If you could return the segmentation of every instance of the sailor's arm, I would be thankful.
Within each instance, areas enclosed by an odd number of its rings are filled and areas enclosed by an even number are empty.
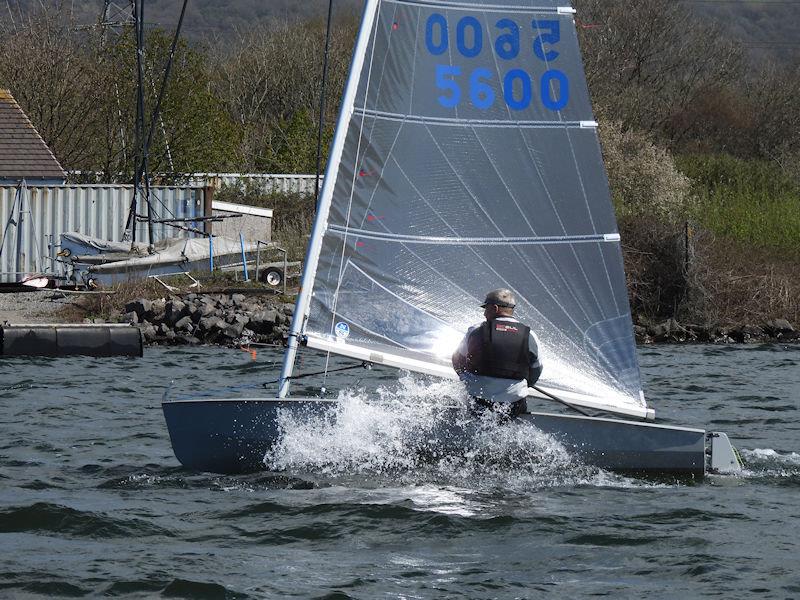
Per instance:
[[[465,371],[467,366],[468,342],[468,338],[470,334],[476,327],[470,327],[466,334],[453,354],[451,359],[454,370],[459,374]]]
[[[528,382],[529,386],[534,385],[541,375],[543,368],[542,362],[539,355],[538,340],[532,330],[529,335],[529,356],[530,364]]]

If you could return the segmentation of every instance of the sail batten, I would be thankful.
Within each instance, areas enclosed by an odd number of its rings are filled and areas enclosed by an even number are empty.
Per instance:
[[[489,289],[508,286],[518,297],[517,316],[538,334],[544,366],[542,385],[566,395],[635,415],[645,411],[622,265],[620,243],[580,56],[571,7],[563,0],[516,0],[501,2],[413,0],[383,0],[367,4],[369,30],[361,35],[336,135],[342,150],[328,163],[321,209],[312,242],[317,249],[309,278],[302,281],[306,302],[296,314],[295,330],[308,336],[309,346],[362,358],[368,353],[392,357],[392,365],[453,378],[448,358],[469,326],[481,320],[480,300]]]
[[[538,13],[545,14],[564,14],[566,9],[573,10],[565,6],[552,5],[526,6],[526,2],[522,1],[516,4],[511,3],[499,4],[476,2],[463,2],[451,0],[381,0],[385,3],[390,4],[398,4],[430,8],[432,7],[456,10],[473,10],[478,6],[486,10],[507,12],[508,13],[517,13],[534,14]],[[564,4],[563,1],[557,4]]]
[[[372,117],[378,120],[382,120],[420,124],[463,127],[467,126],[474,127],[507,128],[527,128],[531,129],[544,128],[576,128],[580,129],[591,127],[594,122],[588,121],[527,121],[510,119],[506,120],[495,119],[491,120],[456,118],[433,117],[422,115],[392,113],[380,111],[355,108],[353,114]]]
[[[451,237],[419,236],[396,234],[389,232],[381,232],[357,228],[347,228],[337,225],[329,225],[328,232],[361,238],[402,243],[412,243],[446,245],[510,245],[582,243],[596,243],[600,242],[613,243],[618,242],[618,237],[613,233],[609,234],[550,236],[504,237]]]

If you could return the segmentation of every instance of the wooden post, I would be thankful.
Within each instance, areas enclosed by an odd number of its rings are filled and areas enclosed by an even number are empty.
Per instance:
[[[691,265],[690,264],[691,259],[690,256],[690,247],[692,240],[692,231],[688,220],[685,221],[684,238],[684,273],[688,274]]]

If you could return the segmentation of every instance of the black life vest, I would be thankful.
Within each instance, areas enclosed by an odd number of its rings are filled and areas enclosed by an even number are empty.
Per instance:
[[[467,356],[464,370],[475,374],[517,380],[530,378],[529,337],[530,327],[516,321],[492,320],[483,323],[469,334],[467,341]]]

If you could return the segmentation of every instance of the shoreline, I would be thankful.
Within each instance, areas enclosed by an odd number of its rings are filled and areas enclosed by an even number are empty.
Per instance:
[[[138,298],[127,302],[119,314],[111,314],[109,318],[87,317],[80,320],[73,317],[81,310],[86,296],[70,296],[51,290],[33,292],[0,294],[0,324],[62,324],[79,322],[90,323],[130,323],[139,327],[147,345],[214,345],[233,348],[251,345],[281,347],[285,344],[294,311],[294,302],[283,302],[281,297],[241,289],[224,292],[173,294],[154,299]],[[637,345],[668,344],[711,344],[716,345],[778,343],[800,343],[800,332],[786,319],[773,319],[762,324],[704,325],[680,323],[674,319],[657,322],[648,322],[640,318],[633,328]]]

